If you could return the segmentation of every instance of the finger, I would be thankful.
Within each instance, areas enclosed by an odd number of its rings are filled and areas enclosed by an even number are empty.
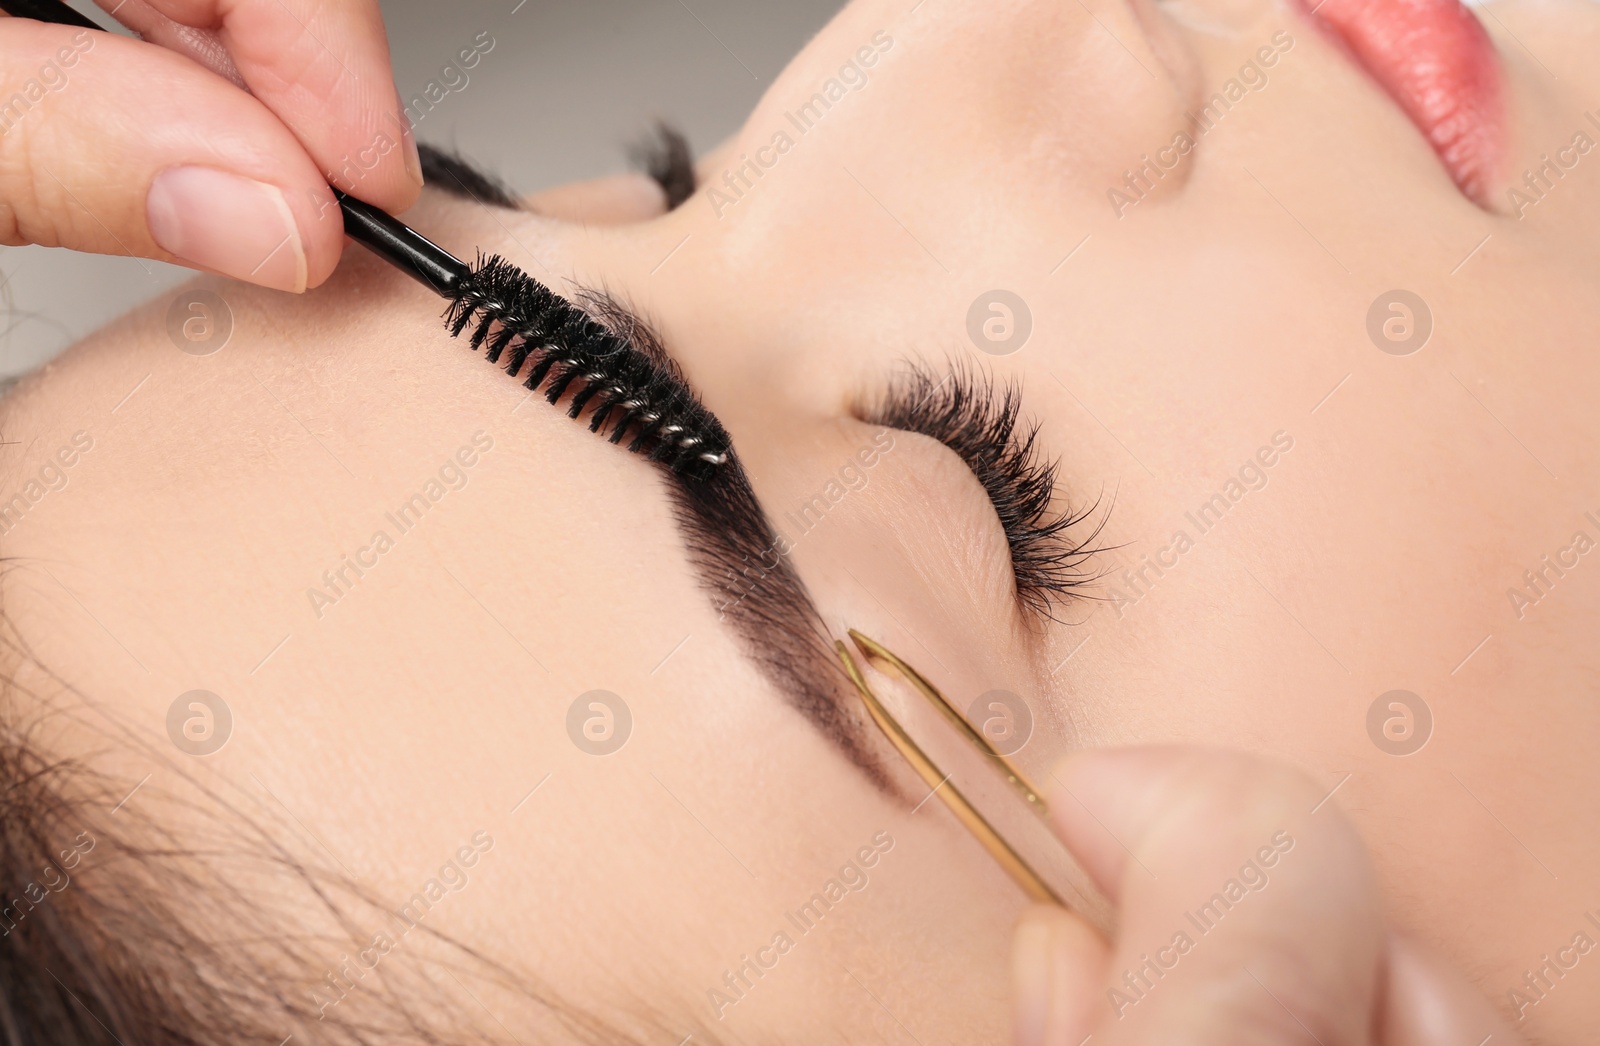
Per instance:
[[[1018,1046],[1079,1046],[1093,1031],[1094,1013],[1110,956],[1110,948],[1095,928],[1076,915],[1053,906],[1035,905],[1024,914],[1015,933],[1012,966],[1014,1043]]]
[[[178,22],[157,10],[144,0],[122,0],[109,10],[122,25],[136,33],[145,41],[186,56],[245,90],[249,89],[215,29],[198,28]]]
[[[1390,933],[1377,1037],[1380,1046],[1475,1046],[1488,1042],[1496,1046],[1512,1046],[1524,1041],[1510,1030],[1489,1002],[1454,969],[1415,942]]]
[[[1246,754],[1187,748],[1147,748],[1079,753],[1057,768],[1051,818],[1067,845],[1118,907],[1118,929],[1094,1029],[1097,1044],[1179,1041],[1196,1046],[1250,1041],[1365,1046],[1371,1028],[1383,934],[1379,896],[1363,844],[1344,818],[1302,774]]]
[[[165,46],[199,54],[206,46],[192,29],[212,30],[250,91],[288,126],[331,184],[390,211],[402,211],[413,204],[424,181],[410,124],[395,88],[388,44],[377,0],[97,0],[128,26]]]
[[[343,241],[339,211],[326,182],[281,121],[256,100],[184,58],[148,44],[113,35],[19,19],[0,19],[0,168],[0,240],[9,244],[35,243],[107,254],[131,254],[185,264],[274,288],[299,291],[323,281],[336,264]]]

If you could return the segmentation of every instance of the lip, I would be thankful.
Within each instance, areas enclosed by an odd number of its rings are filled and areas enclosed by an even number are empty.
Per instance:
[[[1431,145],[1461,191],[1480,206],[1489,207],[1489,196],[1505,155],[1505,91],[1499,55],[1478,18],[1458,0],[1298,0],[1310,19],[1327,29],[1411,119]]]

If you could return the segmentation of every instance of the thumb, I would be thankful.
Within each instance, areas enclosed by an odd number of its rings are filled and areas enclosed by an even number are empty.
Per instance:
[[[10,245],[33,244],[170,261],[282,290],[299,291],[322,282],[334,268],[344,241],[341,214],[326,182],[293,134],[258,100],[186,58],[150,44],[105,33],[14,18],[0,18],[0,241]]]
[[[1109,947],[1098,931],[1078,915],[1054,906],[1034,905],[1022,916],[1014,935],[1012,964],[1014,1046],[1079,1046],[1091,1033],[1110,957]]]
[[[1466,979],[1418,942],[1391,932],[1380,1008],[1378,1041],[1386,1046],[1484,1046],[1515,1046],[1525,1041],[1502,1021],[1495,1009]]]
[[[1173,1041],[1199,1046],[1261,1042],[1364,1046],[1373,1032],[1385,939],[1379,893],[1364,847],[1355,830],[1311,782],[1290,768],[1242,753],[1173,747],[1084,752],[1070,757],[1054,772],[1051,817],[1060,836],[1117,907],[1118,928],[1087,1012],[1078,1018],[1071,1046],[1092,1032],[1096,1046]]]

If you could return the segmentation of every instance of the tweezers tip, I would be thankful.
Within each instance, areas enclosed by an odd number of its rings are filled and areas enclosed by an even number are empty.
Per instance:
[[[883,658],[884,648],[874,640],[854,628],[848,628],[847,633],[854,644],[864,657],[871,661]]]
[[[841,662],[846,673],[859,692],[866,686],[860,668],[847,645],[841,640],[835,639],[835,652]]]

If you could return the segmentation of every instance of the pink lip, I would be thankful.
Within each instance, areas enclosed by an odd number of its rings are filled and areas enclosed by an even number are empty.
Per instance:
[[[1504,94],[1498,55],[1478,18],[1457,0],[1300,0],[1309,13],[1342,40],[1367,71],[1388,92],[1428,139],[1460,189],[1478,204],[1488,206],[1493,181],[1501,165],[1505,146]]]

